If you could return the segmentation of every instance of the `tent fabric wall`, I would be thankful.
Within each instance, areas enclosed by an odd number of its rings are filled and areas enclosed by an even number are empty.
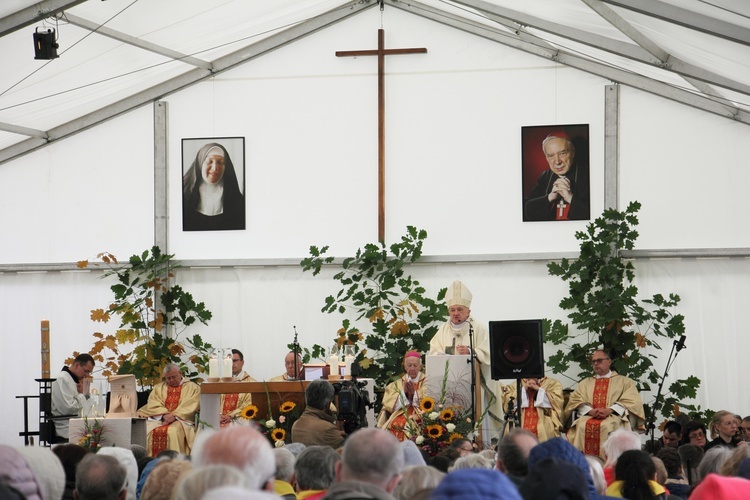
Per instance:
[[[269,265],[199,269],[199,263],[228,259],[294,261],[306,256],[309,245],[332,245],[331,253],[342,258],[376,238],[376,142],[375,60],[334,58],[334,51],[374,47],[381,16],[373,9],[168,98],[169,251],[197,266],[180,271],[177,280],[215,313],[211,325],[194,329],[215,344],[244,349],[252,376],[265,379],[281,372],[283,353],[296,325],[303,345],[330,344],[340,319],[320,313],[324,297],[336,290],[331,267],[320,277],[305,275],[297,266]],[[410,269],[432,295],[455,279],[463,279],[476,296],[472,309],[481,321],[563,316],[557,305],[566,288],[534,256],[576,251],[574,232],[586,223],[521,223],[520,126],[559,123],[589,123],[591,140],[592,215],[603,208],[603,157],[604,89],[610,82],[397,11],[386,25],[386,47],[428,46],[428,54],[387,58],[387,242],[395,241],[409,224],[428,230],[427,263]],[[123,259],[150,246],[153,240],[153,110],[146,106],[2,166],[0,175],[0,231],[6,236],[0,250],[0,264],[74,262],[108,250]],[[633,198],[643,202],[638,249],[750,247],[746,227],[750,206],[743,202],[747,178],[742,147],[750,137],[747,126],[626,88],[621,95],[619,193],[622,206]],[[750,413],[737,383],[749,373],[742,357],[750,342],[741,333],[749,261],[743,258],[636,260],[642,294],[676,292],[684,299],[677,311],[687,317],[688,349],[680,355],[669,378],[695,374],[705,382],[698,399],[701,406]],[[0,274],[0,350],[6,354],[0,397],[7,423],[0,432],[0,443],[19,443],[21,404],[14,396],[34,393],[39,372],[39,320],[50,319],[52,327],[52,375],[72,351],[87,349],[100,326],[89,321],[89,310],[108,303],[108,285],[94,272],[6,273]],[[181,137],[246,136],[248,231],[183,234],[180,220]],[[479,256],[528,255],[529,261],[497,262]],[[458,265],[440,256],[460,256],[470,262]]]

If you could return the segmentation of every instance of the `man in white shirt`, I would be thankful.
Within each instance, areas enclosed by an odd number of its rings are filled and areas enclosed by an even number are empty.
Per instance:
[[[89,390],[91,380],[90,375],[94,368],[94,358],[90,355],[85,353],[77,356],[70,367],[64,367],[56,380],[52,383],[51,398],[52,417],[78,417],[90,395]],[[52,442],[67,442],[69,438],[69,419],[62,418],[54,420],[56,436]]]

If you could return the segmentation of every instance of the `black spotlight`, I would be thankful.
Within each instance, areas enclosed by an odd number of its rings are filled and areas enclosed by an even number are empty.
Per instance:
[[[55,29],[48,29],[40,31],[40,27],[35,29],[37,30],[33,33],[34,43],[35,59],[42,60],[50,60],[58,57],[57,50],[59,46],[56,42],[55,37]]]

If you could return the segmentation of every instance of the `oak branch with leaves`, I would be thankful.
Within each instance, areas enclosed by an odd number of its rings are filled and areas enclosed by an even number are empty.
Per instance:
[[[575,260],[563,259],[560,263],[552,262],[548,264],[549,275],[560,277],[569,284],[569,294],[558,303],[568,314],[576,333],[560,320],[545,323],[546,341],[565,347],[548,358],[548,364],[554,373],[565,373],[571,365],[579,365],[578,379],[590,376],[590,355],[593,350],[603,348],[614,360],[613,369],[633,379],[641,391],[649,390],[660,381],[661,375],[654,363],[655,351],[662,349],[659,341],[673,339],[685,333],[684,316],[673,312],[681,300],[677,294],[655,294],[650,298],[638,299],[638,288],[634,285],[635,269],[633,262],[622,257],[622,250],[633,250],[638,234],[634,227],[638,225],[637,213],[641,206],[639,202],[631,202],[624,213],[610,208],[574,236],[580,241],[580,256]],[[684,409],[700,419],[700,408],[684,401],[695,396],[701,380],[691,375],[686,379],[676,380],[668,388],[668,393],[655,409],[653,403],[644,405],[648,416],[653,411],[659,412],[666,417],[670,417]]]
[[[429,348],[429,341],[447,317],[447,310],[443,302],[445,289],[440,290],[435,300],[427,296],[425,288],[407,273],[405,267],[419,260],[427,232],[408,225],[407,232],[399,241],[387,247],[384,243],[370,243],[357,250],[355,256],[343,259],[340,271],[332,277],[343,286],[337,294],[326,297],[322,312],[346,315],[334,339],[339,346],[355,345],[356,359],[362,369],[362,376],[374,378],[378,387],[382,387],[403,372],[402,362],[404,354],[411,348],[425,354]],[[318,275],[324,265],[332,265],[335,257],[325,256],[329,247],[310,246],[310,257],[301,260],[302,269]],[[316,345],[311,349],[305,349],[305,362],[311,357],[322,358],[326,355],[324,347]]]
[[[167,363],[177,363],[183,367],[188,378],[196,378],[199,373],[204,373],[212,346],[197,335],[180,339],[185,329],[196,322],[207,324],[212,315],[203,302],[197,303],[190,294],[177,285],[170,283],[179,264],[173,260],[173,255],[163,254],[157,245],[141,254],[132,255],[127,264],[120,264],[114,255],[105,252],[97,255],[97,259],[108,269],[101,278],[114,276],[117,282],[110,287],[115,299],[105,308],[91,310],[91,319],[98,323],[107,323],[114,317],[119,317],[120,325],[114,334],[93,333],[95,341],[90,353],[102,368],[102,374],[106,377],[115,374],[134,374],[141,387],[150,387],[161,380],[161,371]],[[79,261],[78,268],[89,267],[89,261]]]

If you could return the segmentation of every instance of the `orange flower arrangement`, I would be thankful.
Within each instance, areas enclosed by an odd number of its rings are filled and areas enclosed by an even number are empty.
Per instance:
[[[259,411],[258,407],[252,404],[251,404],[241,409],[240,415],[241,417],[248,420],[253,420],[257,415]]]
[[[294,402],[290,401],[286,401],[281,404],[280,408],[280,412],[285,413],[287,413],[295,409],[297,405]]]
[[[236,418],[251,421],[257,425],[257,430],[267,437],[270,443],[275,446],[282,446],[291,431],[291,426],[299,416],[299,405],[293,401],[287,400],[281,403],[278,408],[272,412],[269,411],[267,418],[260,418],[260,410],[256,405],[252,404],[243,407]]]
[[[433,398],[429,397],[424,397],[420,402],[420,409],[424,412],[432,412],[435,407],[435,401]]]
[[[273,439],[274,443],[279,442],[284,442],[286,435],[286,431],[280,428],[276,428],[271,431],[271,438]]]
[[[440,419],[444,421],[449,421],[453,419],[454,417],[454,413],[452,409],[450,408],[446,408],[441,412]]]
[[[426,431],[427,435],[431,438],[436,439],[442,436],[443,434],[443,429],[442,425],[435,424],[427,426]]]
[[[448,438],[448,443],[452,443],[454,440],[459,439],[464,439],[464,437],[462,434],[453,432]]]

